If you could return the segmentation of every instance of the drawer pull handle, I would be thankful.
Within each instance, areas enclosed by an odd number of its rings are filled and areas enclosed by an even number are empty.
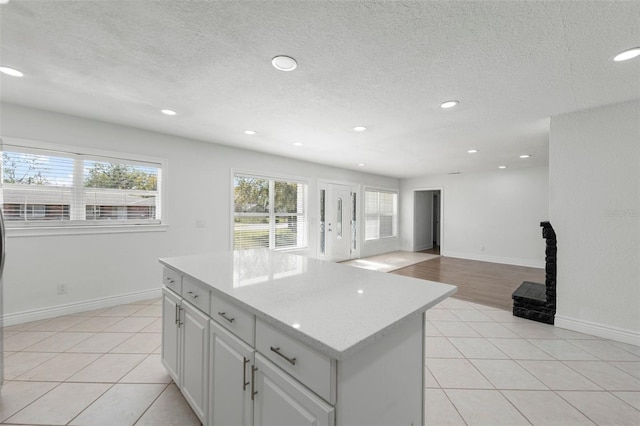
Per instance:
[[[178,324],[179,322],[179,306],[177,303],[175,306],[175,324]]]
[[[175,281],[172,279],[168,277],[165,277],[165,279],[169,284],[173,284]]]
[[[254,396],[259,392],[257,391],[255,391],[255,372],[259,369],[252,365],[252,369],[251,376],[252,376],[251,381],[251,398],[252,402],[254,400]]]
[[[236,319],[234,318],[230,318],[226,316],[226,312],[218,312],[218,315],[222,317],[226,320],[231,323]]]
[[[197,299],[198,298],[198,294],[195,294],[191,291],[188,292],[188,293],[193,299]]]
[[[290,358],[280,352],[280,347],[275,347],[271,346],[270,349],[270,350],[274,352],[283,358],[291,364],[294,365],[296,364],[296,358]]]
[[[243,391],[245,391],[247,386],[248,384],[249,386],[249,382],[246,381],[246,366],[249,362],[250,360],[245,357],[243,357]]]

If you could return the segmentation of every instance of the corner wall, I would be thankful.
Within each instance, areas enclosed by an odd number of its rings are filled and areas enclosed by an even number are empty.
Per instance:
[[[551,118],[550,149],[550,221],[558,236],[558,260],[556,325],[574,330],[640,345],[640,101],[634,101]]]
[[[443,212],[442,218],[441,255],[446,256],[540,268],[544,267],[544,243],[539,222],[548,220],[548,168],[529,168],[497,170],[493,172],[452,175],[437,175],[401,180],[401,242],[403,250],[412,250],[414,246],[414,190],[442,189],[441,201]]]
[[[168,158],[166,177],[169,226],[166,231],[80,235],[8,237],[6,264],[4,274],[4,309],[6,325],[135,300],[160,294],[161,272],[157,258],[229,249],[231,242],[231,169],[305,178],[309,181],[309,249],[304,254],[316,256],[318,240],[318,203],[317,180],[321,179],[388,188],[399,188],[399,180],[249,151],[66,115],[12,105],[2,104],[0,122],[2,136],[85,147],[100,150]],[[365,256],[396,250],[400,244],[397,239],[386,243],[362,246],[360,255]],[[58,295],[56,289],[58,283],[66,283],[68,294]]]

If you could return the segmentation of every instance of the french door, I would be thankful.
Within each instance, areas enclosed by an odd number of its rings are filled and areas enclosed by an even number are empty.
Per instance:
[[[357,194],[349,185],[337,184],[327,184],[325,188],[320,190],[320,230],[321,234],[320,245],[320,256],[328,260],[338,262],[351,259],[355,254],[357,239],[357,219],[356,210]]]

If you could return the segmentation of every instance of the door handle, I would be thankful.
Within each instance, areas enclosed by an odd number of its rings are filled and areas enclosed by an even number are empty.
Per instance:
[[[245,391],[247,386],[248,384],[249,386],[249,382],[246,381],[246,366],[249,362],[250,360],[245,357],[243,357],[243,391]]]
[[[259,392],[255,391],[255,372],[259,369],[252,365],[251,368],[252,368],[251,379],[251,399],[253,402],[255,395]]]

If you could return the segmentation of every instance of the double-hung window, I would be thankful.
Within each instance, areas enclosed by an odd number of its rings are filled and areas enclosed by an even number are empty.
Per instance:
[[[394,191],[389,191],[370,189],[365,189],[365,240],[375,240],[397,236],[397,210],[398,194]]]
[[[234,201],[233,234],[233,249],[242,249],[263,247],[273,249],[297,249],[306,248],[308,244],[307,199],[308,185],[302,181],[241,174],[235,173],[233,181]]]
[[[2,147],[1,176],[1,203],[7,228],[125,225],[148,225],[161,223],[161,195],[162,161],[146,161],[117,154],[111,156],[77,152],[78,150],[44,144],[13,144],[5,142]]]

